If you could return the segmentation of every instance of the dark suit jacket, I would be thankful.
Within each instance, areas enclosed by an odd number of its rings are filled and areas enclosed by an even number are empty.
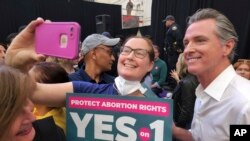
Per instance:
[[[195,76],[191,75],[192,74],[187,74],[186,76],[182,78],[178,85],[176,87],[173,93],[174,107],[174,121],[176,125],[176,126],[184,128],[189,129],[192,121],[194,110],[195,98],[196,100],[195,90],[199,83],[198,82]]]

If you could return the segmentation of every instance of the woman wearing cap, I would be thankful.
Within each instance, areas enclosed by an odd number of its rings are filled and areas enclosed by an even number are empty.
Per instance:
[[[125,41],[124,45],[121,49],[120,55],[118,61],[118,72],[119,76],[115,78],[115,83],[105,84],[94,84],[86,82],[76,81],[67,83],[55,84],[37,84],[35,93],[32,97],[35,102],[52,106],[65,106],[66,93],[70,93],[74,92],[79,93],[95,93],[99,94],[122,95],[126,95],[152,97],[157,97],[150,89],[144,87],[141,82],[147,72],[150,72],[153,67],[154,63],[154,53],[153,46],[150,40],[146,38],[140,37],[131,37]],[[44,59],[43,55],[36,54],[34,48],[34,33],[36,26],[44,22],[43,19],[38,19],[31,22],[14,40],[6,54],[6,64],[16,67],[23,70],[23,71],[27,71],[33,63],[39,60]],[[27,42],[28,39],[31,42]]]

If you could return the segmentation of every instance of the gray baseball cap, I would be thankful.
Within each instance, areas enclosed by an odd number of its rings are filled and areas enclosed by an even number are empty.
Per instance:
[[[103,35],[99,34],[92,34],[88,36],[87,36],[84,40],[82,44],[81,52],[84,56],[85,55],[91,50],[95,48],[100,45],[104,45],[110,47],[115,46],[120,40],[120,38],[109,38]]]

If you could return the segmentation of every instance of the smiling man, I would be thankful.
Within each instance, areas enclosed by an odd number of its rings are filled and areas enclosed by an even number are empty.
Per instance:
[[[210,8],[197,11],[194,15],[189,18],[187,30],[183,41],[185,46],[184,53],[185,61],[189,72],[197,76],[200,83],[196,90],[196,99],[192,124],[190,131],[174,126],[173,127],[173,136],[180,140],[210,141],[214,140],[219,141],[229,140],[230,134],[230,125],[235,124],[250,124],[250,97],[249,92],[250,82],[237,75],[231,63],[234,56],[234,52],[238,39],[238,37],[233,25],[222,13]]]

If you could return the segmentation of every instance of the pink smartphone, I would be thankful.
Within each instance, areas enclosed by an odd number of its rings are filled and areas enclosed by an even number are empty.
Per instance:
[[[45,55],[63,58],[70,59],[74,59],[78,57],[79,48],[80,42],[80,26],[78,23],[74,22],[51,22],[49,23],[44,23],[40,25],[36,28],[35,35],[35,48],[37,53]]]

